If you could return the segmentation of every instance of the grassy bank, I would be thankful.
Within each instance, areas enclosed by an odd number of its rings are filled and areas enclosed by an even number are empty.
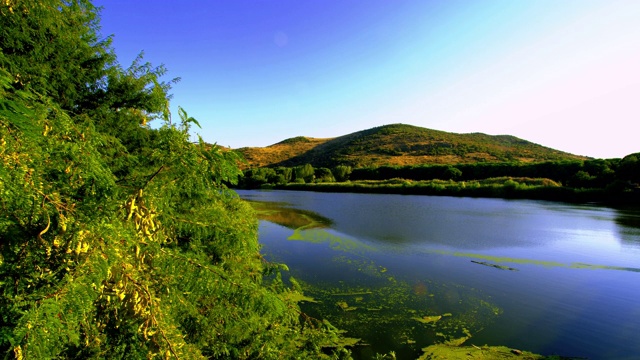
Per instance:
[[[415,181],[402,179],[380,180],[367,180],[343,182],[302,183],[292,183],[281,185],[264,184],[261,188],[272,188],[276,189],[327,192],[376,193],[416,195],[477,197],[519,199],[547,200],[580,203],[593,202],[607,204],[626,204],[630,205],[640,203],[640,191],[617,191],[610,189],[589,189],[565,187],[551,180],[543,179],[504,177],[470,181],[438,180]]]

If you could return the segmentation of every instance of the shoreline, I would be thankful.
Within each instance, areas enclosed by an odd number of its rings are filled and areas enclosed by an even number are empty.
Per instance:
[[[559,186],[549,186],[529,185],[509,179],[502,184],[494,184],[484,185],[477,181],[456,182],[452,181],[414,181],[398,179],[390,180],[370,180],[347,182],[300,183],[276,184],[264,184],[256,189],[269,189],[342,193],[362,193],[385,194],[443,196],[485,198],[521,199],[554,201],[578,204],[591,204],[607,206],[640,206],[640,191],[636,190],[626,191],[616,191],[604,189],[581,189]]]

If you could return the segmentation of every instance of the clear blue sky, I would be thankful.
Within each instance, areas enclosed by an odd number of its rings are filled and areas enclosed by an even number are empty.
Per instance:
[[[571,153],[602,158],[621,157],[640,149],[640,0],[606,0],[410,0],[404,1],[356,0],[239,0],[193,1],[99,0],[94,3],[102,8],[102,35],[114,35],[114,46],[120,62],[126,68],[141,50],[152,64],[165,64],[171,77],[182,77],[173,89],[172,110],[181,106],[203,126],[197,131],[206,141],[236,148],[247,146],[266,146],[294,136],[334,137],[384,124],[403,123],[458,133],[481,132],[494,135],[508,134]]]

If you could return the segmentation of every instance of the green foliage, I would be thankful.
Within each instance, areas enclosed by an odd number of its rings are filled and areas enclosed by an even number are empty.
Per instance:
[[[460,178],[462,176],[462,172],[461,170],[457,168],[452,166],[449,166],[445,169],[443,178],[446,180],[451,180]]]
[[[631,154],[625,157],[621,160],[617,174],[620,179],[632,182],[637,184],[640,183],[640,153],[634,153],[636,154]]]
[[[318,182],[334,182],[336,181],[330,169],[326,168],[317,168],[319,169],[315,169],[314,173],[315,181]]]
[[[307,183],[313,182],[314,178],[315,171],[312,165],[308,164],[303,164],[305,165],[298,166],[293,169],[294,175],[294,180],[302,179],[303,180]]]
[[[290,182],[292,179],[293,174],[293,170],[292,168],[282,167],[278,167],[277,169],[276,167],[276,172],[278,175],[282,175],[283,178],[285,183]]]
[[[68,110],[75,110],[79,102],[88,95],[106,74],[108,66],[114,63],[115,58],[110,48],[111,39],[98,40],[97,34],[98,24],[94,6],[87,0],[64,1],[56,0],[44,0],[40,1],[4,1],[0,3],[0,50],[0,66],[9,72],[12,80],[12,87],[31,91],[48,96],[62,108]]]
[[[337,166],[331,172],[335,179],[328,177],[329,173],[321,168],[315,170],[315,183],[307,182],[301,178],[296,178],[292,181],[270,180],[260,174],[271,169],[253,169],[246,171],[239,186],[247,188],[275,188],[318,191],[355,192],[369,192],[461,196],[488,197],[523,198],[553,200],[575,202],[605,202],[614,204],[637,204],[640,193],[637,191],[640,180],[636,174],[640,173],[636,154],[632,154],[622,159],[601,159],[566,161],[549,161],[537,163],[521,163],[517,162],[440,165],[391,166],[367,167],[352,169],[343,165]],[[276,172],[285,173],[286,169],[300,172],[301,167],[293,168],[279,167]],[[343,184],[330,184],[334,181],[343,182],[347,180],[351,182]]]
[[[339,166],[334,167],[332,171],[333,174],[336,179],[336,181],[341,182],[347,181],[353,169],[349,166],[341,165],[337,165]]]
[[[337,356],[346,354],[337,345],[338,332],[313,318],[300,322],[299,293],[283,284],[278,266],[264,262],[257,239],[257,220],[252,209],[225,186],[237,182],[239,155],[218,146],[189,142],[191,126],[200,124],[180,108],[180,123],[171,123],[168,106],[170,84],[160,81],[165,69],[142,63],[140,57],[127,71],[113,64],[108,41],[97,42],[95,10],[88,1],[2,2],[0,70],[0,315],[0,350],[7,358],[30,359],[67,358],[324,358],[333,346]],[[165,124],[153,130],[146,123],[158,117]],[[264,273],[278,273],[275,280],[264,282]]]

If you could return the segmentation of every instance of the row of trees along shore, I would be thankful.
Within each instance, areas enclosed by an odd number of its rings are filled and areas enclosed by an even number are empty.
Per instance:
[[[254,168],[245,170],[239,181],[239,186],[245,188],[275,188],[329,191],[381,192],[415,194],[538,198],[563,200],[633,202],[638,200],[638,185],[640,181],[640,153],[629,155],[621,159],[602,159],[521,163],[514,162],[441,165],[389,166],[354,168],[340,165],[333,168],[314,168],[309,164],[294,167]]]
[[[31,359],[80,358],[280,359],[285,358],[333,358],[350,357],[341,345],[345,340],[329,323],[304,316],[297,305],[302,296],[294,279],[281,279],[286,266],[267,262],[261,255],[257,236],[258,222],[252,209],[224,185],[234,183],[240,174],[237,154],[208,144],[190,142],[190,128],[199,124],[180,108],[178,121],[172,122],[169,110],[171,81],[164,81],[165,67],[151,65],[139,57],[126,69],[118,63],[109,37],[100,39],[98,10],[87,0],[0,1],[0,351],[2,358]],[[152,129],[148,124],[153,120],[160,123]]]

